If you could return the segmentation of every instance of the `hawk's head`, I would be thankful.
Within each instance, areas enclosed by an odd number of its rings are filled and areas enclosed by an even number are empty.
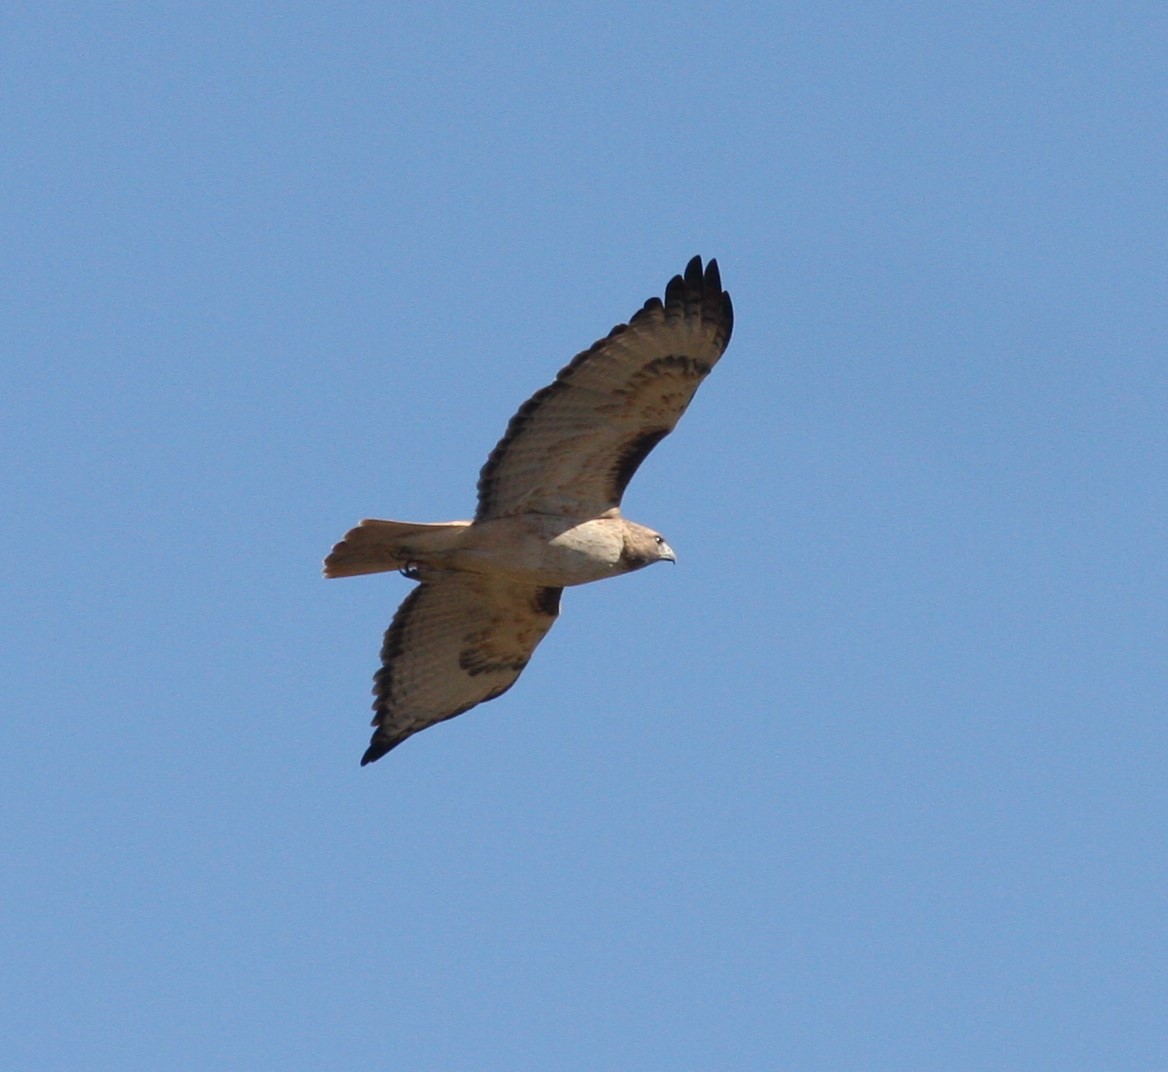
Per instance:
[[[662,535],[646,527],[626,521],[620,562],[626,571],[636,570],[660,561],[676,562],[675,554]]]

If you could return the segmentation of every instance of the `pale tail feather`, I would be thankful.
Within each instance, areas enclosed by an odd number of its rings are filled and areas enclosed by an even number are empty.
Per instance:
[[[430,524],[408,523],[374,519],[366,519],[349,531],[341,541],[335,545],[324,563],[324,576],[330,578],[353,576],[402,569],[457,547],[462,531],[471,523],[464,521]]]

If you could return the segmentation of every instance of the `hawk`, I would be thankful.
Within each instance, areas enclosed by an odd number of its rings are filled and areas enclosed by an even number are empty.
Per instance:
[[[672,430],[731,339],[733,316],[730,295],[722,289],[717,263],[696,257],[666,285],[664,298],[651,298],[631,319],[581,353],[519,408],[480,472],[475,519],[432,524],[365,519],[334,546],[324,563],[324,576],[334,578],[396,570],[417,583],[397,611],[385,635],[374,683],[374,734],[360,764],[373,763],[411,735],[502,694],[513,685],[557,617],[563,588],[624,574],[676,556],[659,532],[623,518],[619,509],[625,488],[650,451]]]

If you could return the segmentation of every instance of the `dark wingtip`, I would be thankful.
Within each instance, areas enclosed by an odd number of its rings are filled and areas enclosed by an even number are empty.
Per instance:
[[[380,736],[380,732],[373,734],[370,745],[362,757],[360,763],[362,767],[377,761],[399,744],[403,738],[391,741]]]
[[[701,294],[706,315],[720,319],[725,327],[723,346],[728,344],[733,330],[733,309],[729,293],[723,290],[717,258],[710,258],[703,271],[701,255],[692,257],[687,265],[683,276],[675,276],[667,289],[667,301],[672,288],[679,297],[687,290]]]

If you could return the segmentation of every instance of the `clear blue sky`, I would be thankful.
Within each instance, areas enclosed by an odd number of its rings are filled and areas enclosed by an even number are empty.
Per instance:
[[[1167,1068],[1168,436],[1168,14],[1162,3],[383,4],[57,4],[10,5],[3,33],[2,326],[4,606],[0,1066],[22,1070],[790,1070],[1149,1070]],[[362,516],[433,520],[470,516],[477,471],[516,406],[576,352],[633,312],[695,253],[718,258],[738,313],[734,342],[680,426],[637,474],[625,512],[666,533],[681,562],[565,594],[563,615],[514,691],[360,769],[381,632],[410,585],[397,576],[323,582],[319,559]]]

